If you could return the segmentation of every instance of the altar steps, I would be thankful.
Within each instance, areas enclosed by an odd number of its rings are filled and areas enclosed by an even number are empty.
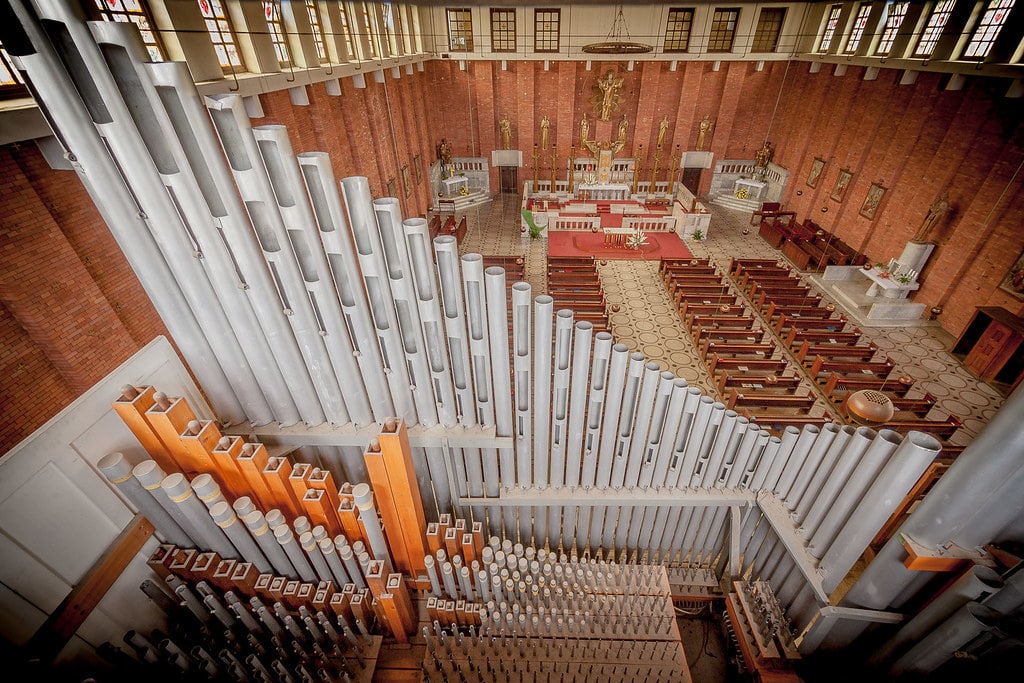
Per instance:
[[[737,198],[732,193],[718,193],[711,197],[710,201],[714,204],[728,209],[750,213],[761,209],[762,202],[759,200]]]

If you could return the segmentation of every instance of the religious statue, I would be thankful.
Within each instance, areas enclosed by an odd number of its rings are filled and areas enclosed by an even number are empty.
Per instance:
[[[589,135],[590,124],[586,114],[584,111],[583,117],[580,123],[580,135],[581,147],[586,147],[586,145]]]
[[[451,154],[452,152],[451,147],[446,138],[442,138],[438,150],[439,157],[445,167],[451,165]]]
[[[624,114],[618,126],[618,130],[617,141],[625,144],[628,127],[628,123],[627,119]]]
[[[612,109],[618,105],[619,101],[618,91],[622,88],[624,78],[616,77],[614,71],[608,70],[605,75],[597,80],[597,86],[601,93],[599,104],[599,119],[605,121],[610,120],[610,116]]]
[[[511,124],[507,114],[505,114],[499,123],[499,128],[502,140],[502,149],[511,149]]]
[[[669,123],[667,116],[664,116],[659,125],[659,130],[656,147],[660,148],[662,147],[665,139]]]
[[[547,115],[544,115],[540,124],[541,132],[541,149],[548,149],[549,145],[549,135],[550,121]]]
[[[696,146],[696,151],[703,151],[708,136],[712,131],[715,123],[710,120],[710,116],[706,114],[700,123]]]
[[[765,169],[773,156],[774,152],[770,142],[766,141],[761,149],[758,150],[755,154],[755,168],[760,169]]]
[[[950,208],[948,191],[944,191],[931,206],[927,215],[912,239],[915,242],[926,242],[928,237],[938,225]]]

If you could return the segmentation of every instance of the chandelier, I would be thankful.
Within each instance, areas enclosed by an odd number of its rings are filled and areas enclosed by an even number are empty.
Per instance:
[[[641,54],[651,52],[653,47],[647,44],[631,41],[623,14],[622,5],[618,5],[615,18],[611,29],[605,41],[585,45],[581,48],[584,53],[599,54]]]

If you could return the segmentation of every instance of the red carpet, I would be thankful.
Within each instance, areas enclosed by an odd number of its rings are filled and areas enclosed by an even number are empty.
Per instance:
[[[554,257],[567,257],[592,256],[604,259],[628,259],[657,260],[663,258],[691,258],[692,254],[678,236],[673,233],[646,233],[647,244],[637,249],[619,246],[605,245],[603,233],[597,233],[581,231],[548,231],[548,255]]]

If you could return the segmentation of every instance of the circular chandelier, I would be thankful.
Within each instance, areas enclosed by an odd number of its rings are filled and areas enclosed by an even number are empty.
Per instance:
[[[623,54],[627,55],[648,53],[653,50],[653,46],[631,40],[625,21],[622,9],[622,5],[618,5],[616,15],[611,29],[605,41],[585,45],[581,48],[584,53],[597,54]]]

